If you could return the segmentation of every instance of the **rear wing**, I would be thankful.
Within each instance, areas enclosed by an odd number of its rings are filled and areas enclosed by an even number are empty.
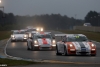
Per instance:
[[[58,36],[66,36],[68,34],[55,34],[56,38]]]

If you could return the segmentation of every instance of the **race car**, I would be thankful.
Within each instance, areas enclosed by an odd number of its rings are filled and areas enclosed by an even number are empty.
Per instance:
[[[29,28],[25,30],[27,31],[25,32],[37,31],[36,28]]]
[[[26,33],[28,37],[28,38],[32,38],[34,36],[32,35],[38,32],[34,30],[35,31],[31,31],[27,32]]]
[[[24,30],[13,30],[13,34],[11,36],[11,42],[14,41],[27,41],[28,36],[26,35]]]
[[[41,32],[45,30],[41,27],[39,27],[35,29],[39,32]]]
[[[96,45],[90,41],[88,39],[85,35],[81,34],[55,34],[56,37],[58,37],[56,36],[61,37],[61,41],[58,41],[56,45],[56,55],[87,55],[96,56]]]
[[[28,26],[25,28],[29,29],[33,29],[33,26]]]
[[[26,35],[27,34],[29,38],[32,38],[33,34],[37,33],[38,32],[37,29],[32,27],[28,26],[26,31]]]
[[[27,40],[27,49],[30,50],[55,50],[56,46],[56,41],[49,32],[39,32],[41,33],[37,32],[39,33],[34,34],[32,38]]]
[[[39,27],[27,26],[26,28],[28,32],[31,31],[35,31],[40,32],[45,30],[41,27]]]

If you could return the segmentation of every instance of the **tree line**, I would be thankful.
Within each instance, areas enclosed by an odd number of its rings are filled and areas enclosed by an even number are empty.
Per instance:
[[[6,30],[11,30],[13,25],[17,24],[16,23],[16,19],[13,13],[3,13],[1,10],[0,13],[0,30],[3,30],[1,31]]]
[[[56,29],[54,30],[59,29],[72,29],[73,27],[74,26],[79,25],[83,25],[84,20],[83,22],[83,20],[76,19],[72,17],[70,18],[65,15],[66,16],[62,16],[59,14],[52,14],[50,15],[46,14],[44,15],[40,15],[30,16],[32,17],[28,16],[16,16],[17,22],[20,26],[20,22],[24,27],[28,25],[32,25],[36,27],[44,27],[46,29]]]
[[[91,23],[92,26],[100,26],[100,13],[95,11],[91,11],[89,12],[88,12],[85,18],[85,22]]]
[[[67,29],[73,29],[73,26],[82,26],[85,22],[89,22],[90,23],[94,26],[97,26],[97,22],[93,22],[98,20],[95,20],[98,18],[94,19],[94,16],[95,15],[97,14],[94,14],[90,11],[86,16],[85,19],[86,20],[76,19],[73,17],[71,17],[71,18],[66,15],[63,16],[59,14],[49,14],[51,15],[47,14],[41,15],[27,16],[29,15],[25,16],[21,16],[17,15],[16,16],[12,13],[5,13],[5,15],[4,13],[5,17],[3,17],[3,13],[4,12],[0,11],[0,30],[9,30],[16,29],[20,29],[24,28],[28,26],[41,27],[45,28],[46,29],[54,30]],[[90,18],[91,15],[93,17],[92,20],[90,20],[91,16]]]

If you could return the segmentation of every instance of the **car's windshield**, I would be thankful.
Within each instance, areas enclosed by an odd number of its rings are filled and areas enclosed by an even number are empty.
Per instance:
[[[35,39],[39,39],[40,37],[40,39],[45,38],[51,38],[51,35],[35,35],[35,37],[34,35]]]
[[[69,42],[76,41],[88,41],[87,37],[85,36],[69,36],[68,38],[67,36],[67,41],[71,41]]]
[[[15,32],[12,34],[25,34],[25,32]]]
[[[27,32],[34,31],[36,31],[36,29],[28,29]]]

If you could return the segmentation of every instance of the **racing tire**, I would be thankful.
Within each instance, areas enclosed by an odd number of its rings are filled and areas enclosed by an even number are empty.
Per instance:
[[[30,49],[28,45],[28,41],[27,43],[27,50],[31,50]]]
[[[56,55],[61,55],[58,51],[57,45],[56,47]]]
[[[57,50],[56,49],[56,47],[54,47],[50,50],[53,51]]]
[[[64,51],[63,55],[66,56],[68,55],[67,52],[65,45],[64,47]]]
[[[11,42],[15,42],[15,40],[11,40]]]
[[[10,41],[13,42],[13,40]]]
[[[27,42],[27,40],[23,40],[23,42]]]
[[[32,46],[32,41],[31,44],[31,51],[34,51],[35,50],[33,44]]]

